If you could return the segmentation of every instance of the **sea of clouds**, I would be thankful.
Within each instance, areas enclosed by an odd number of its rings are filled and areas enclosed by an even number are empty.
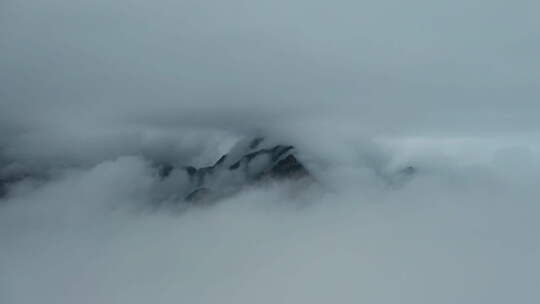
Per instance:
[[[7,195],[0,199],[0,304],[55,303],[505,303],[534,303],[540,301],[540,243],[538,239],[540,203],[540,59],[538,1],[305,1],[176,1],[164,0],[30,1],[4,0],[0,4],[0,178],[16,175],[26,177],[8,185]],[[239,141],[261,135],[295,146],[299,157],[318,182],[303,188],[292,180],[249,187],[210,206],[177,209],[164,202],[177,186],[174,182],[163,183],[155,172],[155,161],[207,167]],[[388,177],[408,165],[417,169],[413,177],[397,182]]]

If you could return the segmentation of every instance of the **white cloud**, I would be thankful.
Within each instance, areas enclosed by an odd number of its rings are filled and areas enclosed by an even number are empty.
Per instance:
[[[31,303],[330,303],[487,303],[538,302],[539,245],[536,239],[540,172],[538,108],[539,78],[537,1],[473,1],[413,2],[243,1],[77,1],[57,0],[46,2],[5,0],[0,7],[0,177],[15,172],[32,176],[10,186],[10,195],[0,200],[0,302],[8,304]],[[173,197],[186,182],[180,174],[160,183],[152,161],[201,166],[211,164],[240,138],[264,135],[296,146],[300,157],[321,183],[301,190],[292,182],[251,187],[212,206],[181,211],[155,203]],[[418,170],[408,183],[388,183],[387,176],[410,164]]]

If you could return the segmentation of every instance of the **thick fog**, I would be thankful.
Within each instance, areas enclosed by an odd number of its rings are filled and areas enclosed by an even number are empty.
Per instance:
[[[540,173],[540,1],[459,0],[455,1],[310,1],[120,0],[75,1],[1,0],[0,5],[0,283],[0,304],[57,303],[534,303],[540,301],[539,187]],[[170,197],[184,184],[178,176],[163,182],[156,172],[156,162],[208,167],[240,141],[258,136],[295,146],[299,158],[314,178],[308,185],[292,180],[274,181],[248,186],[212,204],[182,208]],[[415,168],[411,176],[396,175],[400,168]]]

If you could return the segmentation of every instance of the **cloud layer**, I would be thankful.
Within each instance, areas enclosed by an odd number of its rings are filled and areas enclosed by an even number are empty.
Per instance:
[[[538,301],[539,245],[536,239],[540,172],[539,69],[538,2],[523,0],[511,3],[500,1],[350,1],[167,1],[26,1],[4,0],[0,7],[0,180],[17,177],[6,186],[7,195],[0,199],[0,303],[329,303],[501,303]],[[317,186],[301,189],[293,182],[271,183],[247,189],[210,207],[182,211],[157,205],[182,182],[160,183],[153,164],[162,161],[198,166],[211,165],[239,140],[261,135],[295,146],[302,161],[319,180]],[[390,183],[383,177],[405,166],[415,166],[417,174],[405,183]]]

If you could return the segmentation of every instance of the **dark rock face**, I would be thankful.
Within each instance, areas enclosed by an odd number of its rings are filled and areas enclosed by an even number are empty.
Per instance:
[[[169,164],[162,164],[157,167],[159,178],[165,182],[175,182],[169,179],[171,175],[178,174],[186,177],[188,183],[180,185],[175,195],[180,195],[181,200],[190,204],[203,205],[231,195],[239,191],[244,187],[267,181],[292,180],[298,180],[315,181],[314,177],[298,157],[296,150],[293,145],[275,144],[269,143],[263,138],[259,137],[252,140],[239,143],[226,154],[221,156],[213,165],[204,167],[182,166],[175,167]],[[378,176],[391,186],[399,187],[409,181],[417,172],[416,167],[409,166],[389,171],[378,168]]]
[[[158,168],[158,173],[159,177],[163,179],[168,177],[170,175],[174,168],[172,165],[168,164],[161,164],[157,166]]]
[[[260,137],[247,141],[241,141],[227,153],[221,156],[210,166],[198,167],[161,162],[154,162],[154,170],[157,181],[151,194],[156,204],[167,203],[171,202],[176,205],[181,201],[187,203],[186,205],[179,204],[178,206],[203,205],[232,195],[246,187],[270,181],[297,180],[304,180],[294,184],[294,189],[302,189],[304,185],[310,185],[317,180],[314,176],[306,167],[299,156],[294,146],[280,143],[272,143]],[[48,177],[47,172],[33,171],[25,167],[12,165],[5,165],[0,168],[0,199],[8,197],[11,189],[15,189],[17,183],[27,180],[31,182],[47,181]],[[412,166],[390,169],[383,165],[371,166],[375,174],[390,186],[398,187],[407,183],[418,174],[417,168]]]
[[[295,156],[291,154],[286,157],[286,158],[279,161],[271,168],[269,172],[265,173],[265,175],[274,178],[301,178],[310,175],[303,165],[298,160]]]
[[[189,179],[189,186],[184,196],[185,201],[193,203],[202,202],[219,198],[230,194],[246,185],[257,183],[266,180],[298,179],[311,176],[309,172],[295,155],[294,147],[290,145],[277,145],[264,146],[264,138],[258,137],[247,143],[241,144],[230,152],[222,156],[211,166],[197,168],[190,166],[176,168],[168,163],[157,166],[158,176],[162,179],[167,179],[174,170],[183,170]]]

